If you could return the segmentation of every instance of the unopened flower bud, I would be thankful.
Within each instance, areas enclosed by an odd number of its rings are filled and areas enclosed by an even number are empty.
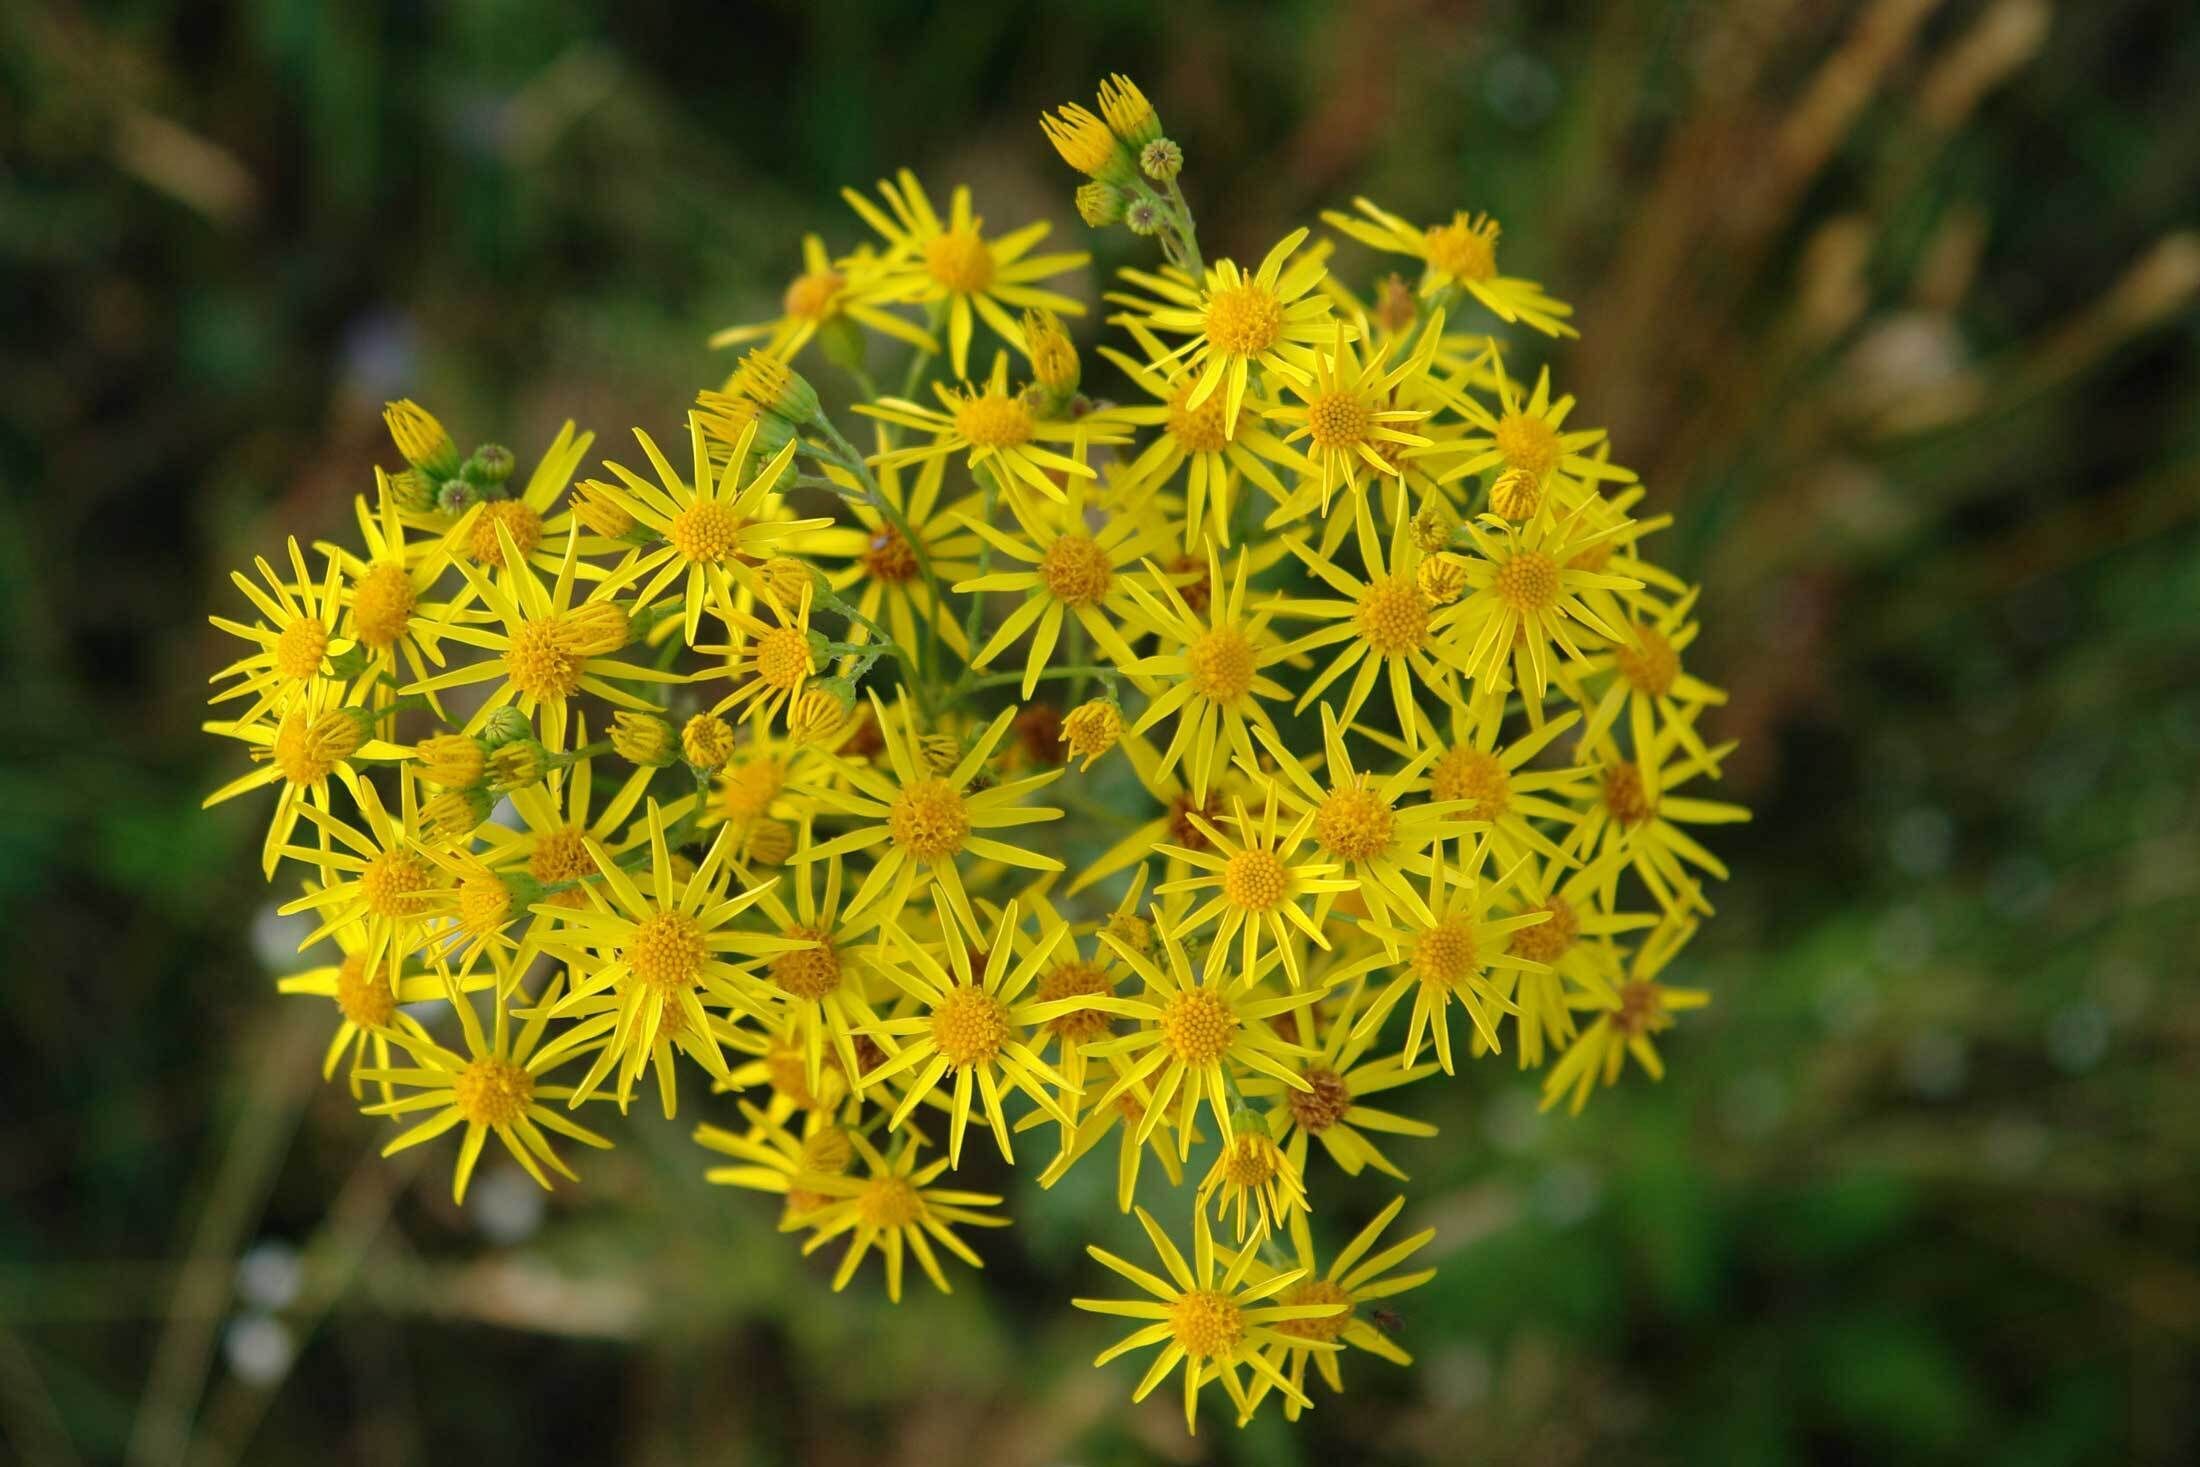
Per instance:
[[[1108,918],[1104,930],[1125,948],[1142,956],[1151,954],[1153,948],[1153,930],[1149,921],[1130,911],[1117,911]]]
[[[772,867],[783,865],[793,853],[795,842],[795,830],[786,822],[768,818],[760,818],[751,822],[741,836],[740,859],[744,865]]]
[[[1053,312],[1042,308],[1025,311],[1021,322],[1035,383],[1058,399],[1065,399],[1077,390],[1081,373],[1079,357],[1073,342]]]
[[[460,471],[460,458],[451,437],[439,420],[410,399],[385,404],[384,421],[401,456],[434,483],[449,480]]]
[[[837,741],[853,717],[854,689],[844,678],[815,681],[796,696],[789,713],[788,723],[790,736],[797,744],[829,746]]]
[[[408,467],[393,474],[383,474],[382,481],[384,491],[400,510],[418,513],[428,512],[435,507],[435,492],[432,483],[417,470]]]
[[[1094,180],[1079,187],[1075,195],[1075,205],[1080,217],[1091,228],[1105,228],[1118,222],[1123,218],[1125,202],[1122,192],[1111,184]]]
[[[1160,137],[1144,145],[1139,154],[1140,169],[1148,178],[1161,182],[1173,180],[1180,174],[1183,164],[1183,155],[1179,146],[1171,139]]]
[[[445,790],[425,803],[420,813],[423,832],[431,842],[454,844],[464,841],[487,819],[493,807],[493,801],[487,791],[479,789],[465,790]]]
[[[575,485],[570,502],[576,517],[589,529],[599,535],[613,539],[625,537],[634,531],[636,523],[630,511],[610,497],[607,485],[597,480],[587,480]]]
[[[686,762],[697,769],[709,771],[719,768],[730,758],[734,745],[734,730],[721,718],[708,714],[697,714],[689,719],[681,730],[681,749]]]
[[[521,737],[500,744],[490,753],[488,769],[488,786],[493,793],[504,794],[530,787],[540,782],[549,771],[549,756],[546,747],[531,737]]]
[[[435,735],[417,744],[414,750],[420,775],[429,783],[445,789],[469,789],[481,783],[488,764],[490,750],[482,740],[463,734],[452,733]]]
[[[609,737],[614,749],[621,757],[638,766],[660,768],[669,766],[681,757],[678,733],[668,721],[653,714],[622,710],[616,714]]]
[[[1415,513],[1409,526],[1415,544],[1425,554],[1433,554],[1445,549],[1450,545],[1456,530],[1456,523],[1448,508],[1438,501],[1432,500]]]
[[[918,736],[916,750],[920,761],[929,773],[942,777],[952,772],[962,759],[963,747],[961,741],[952,735],[943,733],[929,733]]]
[[[764,348],[755,348],[745,356],[736,375],[740,393],[765,409],[797,425],[813,424],[822,414],[821,402],[813,386],[782,359]]]
[[[1160,231],[1165,221],[1162,209],[1153,200],[1141,197],[1131,200],[1126,206],[1123,213],[1123,223],[1134,234],[1142,236],[1152,236]]]
[[[815,573],[808,563],[790,556],[772,556],[757,570],[758,577],[771,599],[787,611],[796,611],[815,588]]]
[[[1440,553],[1421,562],[1416,572],[1416,583],[1422,594],[1434,605],[1448,605],[1464,594],[1467,584],[1465,563],[1459,557],[1446,553]]]
[[[1093,762],[1112,749],[1120,740],[1123,729],[1121,710],[1114,700],[1102,697],[1090,700],[1072,711],[1062,722],[1061,738],[1068,746],[1070,756],[1084,758],[1084,768],[1089,770]]]
[[[606,656],[624,648],[632,639],[631,619],[623,608],[610,601],[592,601],[573,608],[565,614],[560,624],[561,640],[568,651],[580,657]]]
[[[479,734],[484,743],[493,749],[502,744],[517,739],[533,737],[533,726],[531,718],[517,707],[508,704],[492,712],[480,729]]]
[[[1104,80],[1100,85],[1098,95],[1102,114],[1112,132],[1130,149],[1136,150],[1161,137],[1162,127],[1155,109],[1133,81],[1119,73]]]
[[[1412,326],[1418,315],[1418,301],[1412,289],[1400,275],[1394,272],[1385,277],[1379,284],[1372,313],[1376,326],[1394,336],[1402,334]]]
[[[480,500],[480,491],[474,486],[459,478],[452,478],[444,481],[436,491],[434,501],[436,510],[443,514],[455,517],[462,514]]]
[[[490,443],[479,446],[461,469],[461,476],[469,482],[488,488],[502,485],[511,477],[515,466],[514,456],[510,449],[498,444]]]
[[[1532,471],[1524,468],[1512,468],[1499,475],[1491,485],[1489,502],[1491,511],[1506,520],[1517,522],[1526,521],[1534,515],[1542,502],[1542,489],[1540,477]]]
[[[484,938],[492,936],[542,898],[543,885],[522,871],[500,873],[476,869],[459,881],[456,896],[457,916],[461,929],[470,936]]]

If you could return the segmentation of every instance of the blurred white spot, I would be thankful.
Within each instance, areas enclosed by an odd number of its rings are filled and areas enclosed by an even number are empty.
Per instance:
[[[1596,1174],[1587,1166],[1576,1162],[1561,1162],[1550,1169],[1536,1183],[1533,1198],[1534,1208],[1553,1226],[1564,1228],[1581,1222],[1594,1212],[1601,1198],[1601,1184]]]
[[[282,1240],[267,1240],[255,1244],[238,1261],[236,1280],[237,1293],[246,1304],[260,1310],[279,1311],[295,1301],[302,1279],[302,1262],[297,1250]]]
[[[1481,1127],[1491,1144],[1503,1151],[1517,1153],[1531,1149],[1540,1139],[1546,1127],[1546,1118],[1539,1110],[1528,1092],[1515,1088],[1509,1088],[1498,1092],[1484,1108]]]
[[[538,1230],[544,1217],[546,1193],[518,1167],[505,1165],[488,1170],[475,1184],[469,1196],[469,1213],[480,1232],[494,1243],[509,1246],[524,1241]]]
[[[279,1381],[288,1370],[296,1349],[291,1333],[282,1322],[263,1314],[248,1313],[239,1316],[230,1323],[223,1337],[224,1356],[232,1372],[245,1383],[257,1387],[268,1387]]]
[[[257,911],[252,921],[250,935],[254,954],[269,973],[288,974],[315,965],[315,957],[300,954],[299,943],[314,930],[314,917],[309,913],[299,913],[287,916],[279,914],[280,900],[269,902]],[[333,946],[325,942],[317,946],[329,952],[334,952]]]
[[[1488,1351],[1477,1343],[1450,1344],[1425,1359],[1426,1387],[1432,1400],[1442,1409],[1457,1411],[1474,1407],[1486,1398],[1493,1384],[1494,1370]]]

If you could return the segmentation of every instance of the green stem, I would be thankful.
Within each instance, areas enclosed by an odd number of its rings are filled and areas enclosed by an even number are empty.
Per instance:
[[[1112,669],[1096,665],[1083,664],[1042,668],[1036,677],[1040,681],[1070,677],[1081,678],[1107,675]],[[1010,671],[977,677],[968,681],[967,690],[978,690],[997,686],[1020,685],[1026,676],[1023,671]],[[966,685],[958,684],[958,691],[964,690]]]
[[[1191,210],[1176,181],[1173,177],[1166,184],[1169,199],[1175,210],[1179,245],[1186,258],[1186,266],[1196,285],[1203,278],[1204,272],[1202,260],[1196,237],[1196,227]]]

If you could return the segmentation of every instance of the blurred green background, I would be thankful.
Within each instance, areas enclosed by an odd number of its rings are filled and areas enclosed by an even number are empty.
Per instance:
[[[2200,1453],[2200,1005],[2192,1005],[2200,888],[2200,21],[2177,1],[1876,0],[1872,3],[847,3],[131,3],[0,8],[0,914],[12,958],[0,1009],[0,1458],[28,1463],[835,1462],[2192,1462]],[[284,946],[255,868],[257,807],[197,808],[227,765],[196,728],[228,569],[296,534],[336,532],[388,449],[376,413],[399,394],[528,457],[569,414],[611,446],[636,422],[662,433],[727,361],[703,349],[711,328],[770,315],[804,229],[857,240],[836,192],[907,162],[938,189],[966,179],[997,224],[1045,214],[1082,239],[1035,115],[1119,68],[1139,78],[1182,144],[1208,250],[1243,254],[1360,191],[1411,217],[1487,207],[1505,222],[1505,263],[1579,304],[1585,335],[1555,365],[1677,523],[1659,554],[1706,584],[1698,671],[1733,690],[1728,792],[1758,812],[1719,847],[1737,874],[1675,980],[1711,986],[1717,1005],[1674,1035],[1662,1089],[1634,1079],[1575,1123],[1537,1117],[1531,1081],[1495,1064],[1408,1098],[1443,1136],[1398,1150],[1414,1175],[1406,1224],[1438,1226],[1439,1281],[1398,1301],[1411,1372],[1360,1356],[1305,1423],[1183,1434],[1165,1400],[1128,1406],[1135,1370],[1087,1363],[1116,1332],[1065,1303],[1095,1281],[1083,1241],[1129,1242],[1094,1173],[1043,1197],[1013,1181],[1018,1226],[950,1299],[829,1293],[754,1196],[705,1187],[687,1128],[638,1116],[582,1189],[543,1200],[514,1172],[486,1172],[464,1216],[429,1170],[374,1160],[382,1134],[315,1077],[325,1014],[272,993]],[[1331,1241],[1388,1196],[1336,1187]],[[1133,260],[1121,232],[1098,241],[1096,270]]]

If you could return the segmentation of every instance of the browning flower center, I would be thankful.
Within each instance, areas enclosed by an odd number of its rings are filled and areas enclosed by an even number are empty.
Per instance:
[[[916,780],[902,789],[888,812],[889,833],[898,845],[918,859],[933,860],[958,854],[970,832],[970,820],[962,795],[944,779],[934,777]]]
[[[1040,573],[1050,593],[1058,600],[1073,607],[1094,605],[1104,598],[1112,587],[1113,571],[1106,551],[1088,534],[1069,534],[1059,538],[1046,550],[1040,565]]]
[[[1654,817],[1656,806],[1645,788],[1638,766],[1630,761],[1616,764],[1605,772],[1603,783],[1603,801],[1612,818],[1624,826],[1633,826]]]
[[[585,837],[579,829],[568,827],[538,836],[529,857],[529,875],[545,884],[576,881],[596,873],[597,867],[585,844]],[[544,899],[553,904],[577,909],[586,906],[586,894],[578,886],[548,894]]]
[[[1527,910],[1548,912],[1550,916],[1546,922],[1514,930],[1507,950],[1512,954],[1531,961],[1554,964],[1571,947],[1579,931],[1579,917],[1563,898],[1555,896],[1548,903]]]
[[[827,927],[800,925],[787,928],[784,935],[793,939],[819,942],[819,946],[795,949],[775,955],[769,965],[770,977],[781,991],[796,999],[818,1001],[839,988],[843,972]]]
[[[1650,626],[1639,626],[1635,629],[1636,641],[1632,646],[1622,642],[1614,649],[1615,663],[1623,679],[1636,690],[1653,697],[1662,697],[1670,691],[1680,672],[1679,655],[1659,630]]]
[[[884,527],[873,533],[861,558],[864,569],[871,578],[891,583],[904,583],[915,578],[919,570],[917,559],[908,542],[892,527]]]
[[[1319,1135],[1341,1120],[1353,1102],[1346,1080],[1334,1071],[1324,1068],[1314,1068],[1303,1072],[1302,1077],[1312,1088],[1306,1092],[1287,1087],[1284,1094],[1293,1121],[1310,1134]]]
[[[1038,997],[1042,1002],[1089,995],[1112,996],[1115,986],[1103,971],[1089,964],[1073,961],[1052,967],[1039,978]],[[1105,1037],[1111,1030],[1110,1015],[1101,1009],[1084,1009],[1062,1015],[1048,1022],[1045,1028],[1067,1041],[1084,1042]]]
[[[1463,801],[1469,805],[1468,816],[1475,819],[1494,820],[1509,808],[1511,797],[1509,775],[1498,755],[1466,746],[1459,746],[1445,752],[1433,765],[1430,772],[1432,798],[1438,802]]]

